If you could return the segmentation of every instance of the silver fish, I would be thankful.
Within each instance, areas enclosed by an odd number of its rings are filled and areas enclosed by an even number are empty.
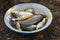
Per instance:
[[[17,19],[17,20],[21,20],[21,21],[32,17],[34,15],[32,13],[28,12],[19,12],[20,17],[18,18]]]
[[[20,21],[20,24],[25,25],[27,26],[32,25],[36,23],[42,19],[42,16],[40,15],[37,15],[33,16],[33,17],[23,21]]]
[[[19,27],[21,27],[19,22],[17,22],[19,21],[15,22],[16,28],[21,31],[21,28]]]
[[[31,12],[31,13],[35,10],[32,8],[28,8],[30,9],[25,9],[26,12]]]
[[[44,26],[45,22],[46,22],[46,18],[45,18],[40,22],[38,23],[36,29],[38,29]]]
[[[23,29],[30,31],[35,30],[37,26],[38,25],[30,25],[32,26],[23,27]]]
[[[19,12],[19,14],[17,13],[15,13],[19,15],[20,16],[16,18],[12,18],[12,21],[19,20],[17,21],[21,21],[32,17],[34,15],[32,13],[28,12]],[[16,12],[16,11],[15,10],[15,12]]]

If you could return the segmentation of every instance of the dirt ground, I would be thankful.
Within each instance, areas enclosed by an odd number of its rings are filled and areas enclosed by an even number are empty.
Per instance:
[[[46,29],[42,31],[31,36],[26,37],[26,36],[20,34],[10,30],[9,27],[8,29],[4,23],[4,15],[7,10],[11,7],[16,4],[22,3],[22,2],[15,0],[0,0],[0,40],[60,40],[60,0],[35,0],[30,2],[38,3],[44,5],[50,9],[53,15],[53,21],[51,25]]]

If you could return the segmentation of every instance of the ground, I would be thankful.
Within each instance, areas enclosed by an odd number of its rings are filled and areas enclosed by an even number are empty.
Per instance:
[[[53,15],[53,20],[50,26],[46,29],[40,32],[33,35],[27,37],[18,33],[15,32],[6,27],[5,23],[4,22],[4,16],[6,11],[11,7],[16,4],[22,3],[22,2],[14,0],[0,0],[0,40],[60,40],[60,0],[35,0],[30,2],[33,2],[38,3],[44,5],[50,9]]]

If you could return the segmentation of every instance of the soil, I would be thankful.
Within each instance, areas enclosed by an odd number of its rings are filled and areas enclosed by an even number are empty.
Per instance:
[[[20,33],[17,33],[13,31],[6,27],[5,23],[4,22],[4,16],[6,11],[11,7],[17,4],[19,4],[24,3],[19,1],[20,0],[0,0],[0,40],[60,40],[60,0],[34,0],[30,2],[33,3],[31,2],[36,3],[38,3],[43,5],[49,8],[51,11],[53,15],[53,20],[50,26],[46,29],[42,31],[30,36],[26,34],[21,35]],[[25,37],[25,35],[26,35],[26,36]]]

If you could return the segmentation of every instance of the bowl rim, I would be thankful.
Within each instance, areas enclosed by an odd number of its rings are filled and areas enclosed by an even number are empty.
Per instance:
[[[47,23],[49,24],[45,26],[40,29],[32,31],[20,31],[14,28],[15,29],[11,28],[13,27],[11,26],[6,22],[5,17],[6,19],[6,14],[8,11],[5,13],[4,17],[4,21],[6,26],[13,31],[20,33],[35,33],[43,30],[47,28],[47,26],[48,28],[51,23],[52,23],[53,17],[52,12],[46,7],[43,5],[36,3],[22,3],[23,6],[23,4],[35,4],[40,5],[44,7],[49,10],[50,14],[51,14],[51,18],[50,23]],[[21,4],[16,4],[19,5],[22,5]],[[14,6],[16,6],[15,4]],[[8,8],[8,10],[9,10],[9,9]]]

